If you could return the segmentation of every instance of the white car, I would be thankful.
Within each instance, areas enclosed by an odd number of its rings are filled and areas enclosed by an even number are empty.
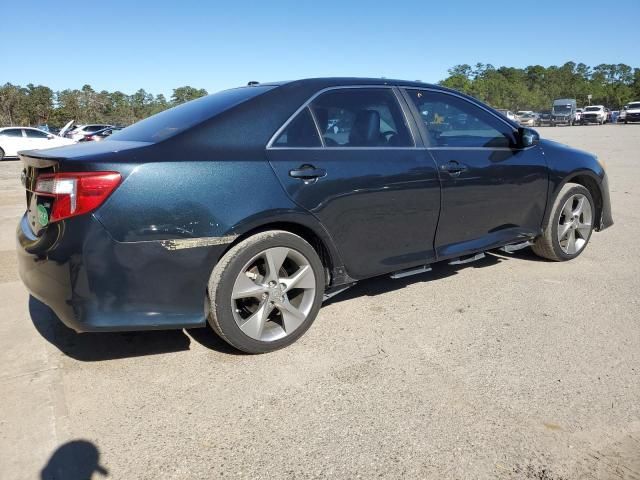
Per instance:
[[[73,140],[78,141],[84,138],[85,136],[93,134],[97,132],[106,128],[112,127],[112,125],[104,124],[90,124],[88,125],[77,125],[73,128],[66,132],[65,137]]]
[[[506,117],[511,120],[515,122],[519,121],[518,120],[516,116],[512,111],[504,109],[497,109],[497,111],[501,113]]]
[[[640,101],[635,101],[624,106],[623,110],[620,113],[620,121],[622,121],[626,124],[630,122],[640,122]]]
[[[26,150],[51,148],[61,146],[77,143],[72,140],[54,135],[35,128],[27,127],[6,127],[0,129],[0,161],[6,157],[17,157],[19,151]]]
[[[606,122],[607,118],[607,114],[603,105],[594,105],[585,107],[581,115],[581,124],[596,123],[602,125]]]

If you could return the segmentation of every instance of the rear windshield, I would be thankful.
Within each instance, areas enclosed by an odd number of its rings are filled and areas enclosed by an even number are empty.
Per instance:
[[[252,86],[227,90],[203,97],[180,105],[140,121],[110,136],[106,141],[115,140],[151,142],[158,142],[164,140],[192,127],[230,108],[259,95],[275,87],[272,86]]]

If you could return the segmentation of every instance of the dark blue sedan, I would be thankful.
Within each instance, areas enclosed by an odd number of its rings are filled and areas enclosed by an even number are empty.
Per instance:
[[[421,83],[373,79],[330,78],[254,85],[228,90],[181,105],[133,125],[100,142],[21,153],[27,210],[17,230],[20,276],[33,295],[51,307],[65,324],[78,331],[113,331],[211,326],[226,341],[245,352],[266,352],[286,346],[304,334],[314,320],[323,300],[364,278],[387,274],[396,278],[426,271],[433,262],[463,263],[479,258],[485,250],[501,248],[511,251],[529,246],[541,257],[557,261],[571,260],[583,252],[593,232],[613,224],[605,169],[594,155],[541,139],[535,131],[521,127],[475,99],[441,87]]]

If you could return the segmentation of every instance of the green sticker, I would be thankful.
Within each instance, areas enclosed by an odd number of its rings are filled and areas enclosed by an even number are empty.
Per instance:
[[[49,216],[46,208],[42,205],[38,205],[37,208],[37,212],[38,222],[39,222],[41,226],[46,226],[49,222]]]

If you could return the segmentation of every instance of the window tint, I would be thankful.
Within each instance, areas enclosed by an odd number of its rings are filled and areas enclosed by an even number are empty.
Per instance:
[[[516,144],[513,129],[493,115],[468,101],[453,95],[431,91],[413,90],[408,90],[409,95],[416,106],[428,131],[430,146],[467,147],[511,147]]]
[[[402,112],[392,91],[386,88],[358,89],[331,90],[321,95],[311,103],[311,107],[322,134],[326,147],[406,147],[414,145]]]
[[[47,133],[36,130],[29,129],[25,129],[26,136],[29,138],[38,138],[42,139],[43,138],[47,138],[48,134]]]
[[[180,105],[152,116],[134,124],[110,136],[108,140],[123,140],[147,142],[156,142],[164,140],[207,120],[241,103],[268,91],[275,87],[266,85],[260,86],[245,87],[222,91],[215,94],[209,95]]]
[[[290,122],[285,130],[281,133],[273,144],[274,147],[321,147],[321,142],[314,121],[308,108],[305,108]]]
[[[22,130],[20,129],[6,129],[8,130],[3,130],[0,134],[1,136],[12,137],[22,137]]]

